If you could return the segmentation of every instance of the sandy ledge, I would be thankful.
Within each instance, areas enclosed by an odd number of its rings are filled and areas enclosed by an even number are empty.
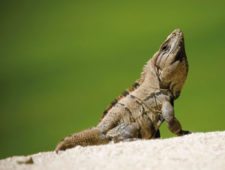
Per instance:
[[[81,147],[80,146],[57,154],[53,152],[45,152],[27,156],[15,156],[1,160],[0,161],[0,170],[55,170],[66,170],[70,169],[79,170],[84,170],[88,169],[93,170],[140,170],[154,169],[161,170],[177,170],[175,169],[184,170],[198,170],[202,169],[207,170],[225,170],[225,131],[221,132],[197,133],[181,137],[176,137],[168,139],[144,140],[114,144],[103,145],[99,146]]]

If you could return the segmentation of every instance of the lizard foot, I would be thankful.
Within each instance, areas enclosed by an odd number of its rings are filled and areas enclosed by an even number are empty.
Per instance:
[[[183,130],[181,131],[180,131],[178,135],[180,136],[187,135],[193,133],[191,131]]]

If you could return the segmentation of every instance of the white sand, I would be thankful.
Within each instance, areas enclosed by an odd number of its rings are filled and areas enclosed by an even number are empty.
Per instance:
[[[47,152],[31,155],[27,157],[21,156],[14,156],[0,161],[0,170],[7,170],[21,169],[32,170],[85,170],[83,169],[98,170],[142,170],[152,169],[161,170],[177,170],[175,169],[184,170],[225,170],[225,131],[223,132],[197,133],[182,137],[176,137],[168,139],[144,140],[114,144],[103,145],[99,146],[81,147],[80,146],[57,154],[53,152]],[[30,157],[33,159],[33,164],[18,164],[18,161],[24,161]]]

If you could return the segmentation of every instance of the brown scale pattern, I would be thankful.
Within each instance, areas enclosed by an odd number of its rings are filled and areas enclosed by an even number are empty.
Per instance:
[[[136,89],[140,86],[140,81],[135,81],[135,83],[128,89],[121,93],[123,94],[120,95],[112,101],[108,107],[104,110],[102,118],[106,115],[111,108],[117,104],[120,99],[128,95],[128,94]]]

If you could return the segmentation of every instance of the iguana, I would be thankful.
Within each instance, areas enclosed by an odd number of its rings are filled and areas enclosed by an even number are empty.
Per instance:
[[[137,139],[151,139],[160,137],[159,126],[165,121],[168,125],[169,131],[179,136],[191,133],[182,129],[181,125],[175,116],[174,111],[174,100],[178,98],[188,74],[188,63],[185,51],[184,42],[184,37],[182,31],[179,29],[175,29],[166,39],[162,44],[159,49],[147,63],[144,67],[143,71],[139,80],[135,82],[133,86],[112,102],[110,106],[106,109],[100,122],[96,127],[76,133],[71,136],[67,137],[58,144],[55,151],[64,150],[79,145],[83,146],[105,144],[110,142],[129,141]]]

